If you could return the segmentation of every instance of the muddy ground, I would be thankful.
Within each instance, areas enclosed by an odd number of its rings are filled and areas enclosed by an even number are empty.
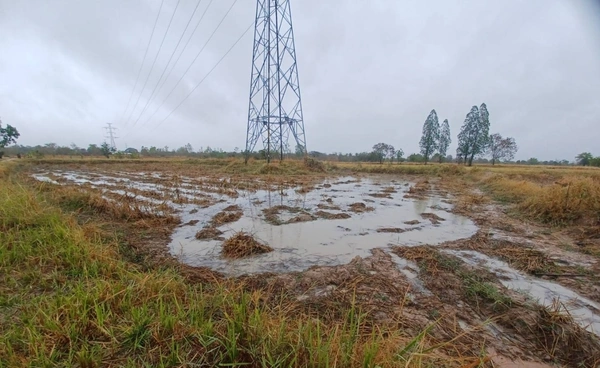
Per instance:
[[[192,177],[167,171],[137,172],[133,170],[114,171],[109,167],[89,169],[70,169],[63,166],[40,169],[31,175],[46,186],[59,186],[93,193],[108,203],[124,203],[138,213],[177,219],[173,224],[167,220],[161,230],[151,226],[131,234],[131,243],[137,252],[158,262],[172,259],[182,262],[182,271],[199,281],[236,277],[251,289],[268,290],[295,300],[294,307],[325,318],[343,318],[336,313],[355,302],[375,325],[387,324],[416,333],[424,330],[449,356],[488,355],[488,365],[502,367],[597,366],[600,362],[600,265],[596,256],[585,251],[596,240],[583,237],[569,229],[556,229],[528,222],[514,214],[510,206],[495,202],[480,189],[459,179],[441,180],[437,177],[403,177],[354,175],[343,177],[291,177],[285,178],[204,176]],[[222,242],[242,231],[247,231],[272,248],[272,252],[236,260],[225,259],[220,253]]]

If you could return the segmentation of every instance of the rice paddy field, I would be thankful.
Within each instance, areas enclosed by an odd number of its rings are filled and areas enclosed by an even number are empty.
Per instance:
[[[260,161],[168,159],[115,160],[54,158],[48,160],[0,160],[0,367],[238,367],[600,367],[600,170],[591,168],[499,165],[466,167],[450,164],[347,164],[306,160],[267,164]]]

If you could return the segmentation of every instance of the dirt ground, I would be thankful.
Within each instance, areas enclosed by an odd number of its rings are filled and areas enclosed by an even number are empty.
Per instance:
[[[410,332],[428,331],[428,337],[451,357],[486,355],[485,365],[497,367],[532,367],[575,366],[594,367],[600,364],[600,331],[589,332],[569,314],[569,300],[558,300],[543,306],[526,294],[509,287],[512,275],[498,271],[507,265],[520,274],[519,283],[537,280],[562,286],[596,303],[600,303],[600,262],[593,250],[600,248],[600,241],[572,228],[555,228],[528,221],[514,214],[511,205],[495,201],[474,184],[456,179],[410,176],[409,180],[416,183],[408,189],[407,198],[426,198],[434,194],[444,196],[446,202],[453,205],[452,212],[471,218],[479,228],[475,236],[434,245],[406,246],[399,243],[390,248],[383,244],[368,257],[356,257],[348,264],[333,266],[314,266],[305,271],[280,274],[268,273],[238,277],[248,289],[269,290],[274,297],[282,295],[294,301],[294,308],[325,318],[340,319],[339,311],[356,302],[374,327],[387,324]],[[117,195],[104,193],[108,201],[136,203],[136,217],[130,214],[129,221],[115,221],[115,212],[97,211],[94,216],[101,216],[105,222],[105,229],[124,234],[131,258],[151,268],[164,262],[177,263],[166,247],[173,229],[180,224],[165,219],[178,215],[165,203],[194,203],[201,209],[215,205],[214,196],[191,195],[187,190],[201,190],[206,193],[232,197],[246,190],[296,188],[300,191],[312,191],[325,176],[321,174],[280,177],[260,177],[214,174],[198,176],[191,180],[183,180],[181,173],[168,171],[154,166],[150,171],[158,175],[139,175],[160,186],[160,190],[139,188]],[[82,190],[100,196],[103,189],[118,187],[123,183],[110,181],[93,187],[83,182],[75,183],[51,172],[67,168],[47,166],[35,170],[49,172],[47,178],[66,185],[61,190]],[[226,277],[209,269],[180,265],[181,272],[194,282],[212,282]],[[69,169],[101,175],[106,171],[126,181],[132,178],[127,168],[116,170],[108,165],[91,169],[79,167]],[[213,219],[213,224],[237,221],[241,216],[238,208],[230,208]],[[396,194],[394,188],[382,187],[380,192],[371,194],[372,199],[385,199]],[[347,216],[321,211],[312,220],[343,219]],[[351,211],[360,213],[374,210],[364,204],[352,204]],[[276,226],[284,223],[275,217],[284,206],[266,213]],[[436,215],[423,213],[423,218],[433,223],[441,221]],[[588,305],[592,318],[599,318],[600,310]],[[321,209],[338,209],[333,204],[323,203]],[[503,261],[493,270],[486,262]],[[205,237],[217,237],[222,234],[212,231]],[[150,212],[161,215],[143,217]],[[50,184],[43,184],[50,191]]]

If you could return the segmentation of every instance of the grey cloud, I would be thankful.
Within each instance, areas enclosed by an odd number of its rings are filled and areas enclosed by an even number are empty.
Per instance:
[[[373,0],[368,2],[304,0],[291,3],[309,150],[354,152],[367,150],[380,140],[412,152],[417,151],[422,125],[429,111],[434,107],[442,119],[449,118],[455,147],[456,135],[471,105],[487,102],[493,131],[515,137],[521,148],[517,158],[571,158],[584,149],[599,154],[600,78],[600,6],[591,0],[428,1]],[[196,148],[209,146],[226,148],[243,147],[245,139],[252,44],[251,30],[195,92],[166,121],[162,121],[202,79],[254,19],[255,1],[239,1],[185,78],[169,98],[165,98],[234,0],[215,0],[177,67],[137,123],[133,124],[154,87],[197,1],[182,0],[145,90],[129,122],[122,119],[161,0],[101,1],[56,0],[0,0],[0,117],[21,130],[21,144],[42,144],[47,142],[88,144],[102,141],[106,122],[114,122],[119,129],[119,144],[131,146],[150,145],[177,147],[189,142]],[[177,0],[166,0],[133,102],[137,97]],[[147,119],[165,99],[164,104],[151,120]],[[199,13],[207,7],[209,0],[202,0]]]

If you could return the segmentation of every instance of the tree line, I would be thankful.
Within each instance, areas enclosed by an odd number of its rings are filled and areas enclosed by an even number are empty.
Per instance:
[[[452,140],[448,118],[440,126],[436,109],[430,112],[423,125],[423,132],[420,142],[420,152],[405,156],[404,150],[382,142],[375,144],[370,152],[346,153],[337,152],[327,153],[315,151],[308,152],[308,156],[317,159],[342,162],[382,162],[399,163],[405,162],[424,163],[433,161],[440,162],[456,162],[469,165],[474,163],[493,164],[500,162],[530,165],[549,165],[558,166],[572,164],[568,159],[543,161],[534,158],[512,161],[518,148],[514,139],[510,137],[503,138],[499,133],[489,134],[490,125],[488,108],[484,103],[479,107],[473,106],[467,115],[458,136],[458,146],[455,158],[447,152]],[[237,148],[230,152],[219,148],[205,147],[195,150],[190,143],[172,150],[168,147],[143,146],[139,149],[129,148],[122,151],[113,150],[106,142],[99,144],[89,144],[87,148],[78,147],[75,143],[68,146],[61,146],[55,143],[32,146],[15,145],[20,135],[17,129],[10,125],[3,126],[0,119],[0,159],[5,154],[11,156],[41,158],[47,155],[56,156],[99,156],[123,158],[185,156],[199,158],[222,158],[243,156],[244,152]],[[575,161],[578,165],[600,167],[600,159],[587,151],[576,156]],[[264,150],[250,153],[250,157],[260,160],[267,158]],[[286,152],[285,157],[303,157],[305,149],[296,149],[294,153]]]

